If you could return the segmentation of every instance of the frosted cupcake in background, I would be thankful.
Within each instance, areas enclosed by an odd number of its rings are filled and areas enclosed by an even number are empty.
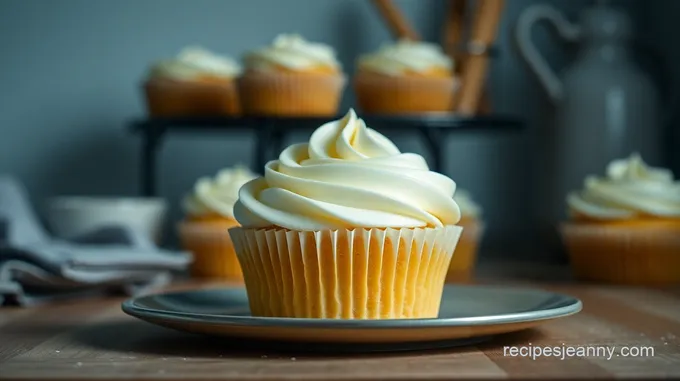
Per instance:
[[[197,181],[192,192],[185,197],[182,204],[186,216],[179,226],[180,238],[185,249],[193,253],[194,259],[191,270],[192,276],[229,279],[242,279],[242,273],[236,257],[231,239],[228,233],[228,229],[239,225],[234,216],[233,208],[238,198],[239,187],[258,176],[242,166],[222,170],[213,178],[202,178]]]
[[[229,57],[221,56],[199,47],[184,48],[175,58],[162,60],[154,64],[150,69],[144,85],[148,111],[153,116],[196,116],[219,115],[238,115],[240,111],[240,105],[236,83],[236,78],[241,74],[241,68],[238,63]]]
[[[402,40],[395,43],[384,45],[377,52],[361,56],[357,61],[358,69],[354,82],[358,105],[363,112],[381,114],[392,114],[451,111],[456,87],[454,76],[454,62],[435,44]]]
[[[236,218],[244,227],[229,229],[243,270],[252,315],[257,316],[362,319],[431,318],[438,315],[446,272],[462,229],[457,226],[461,212],[453,198],[456,183],[444,175],[430,171],[422,156],[410,153],[402,153],[389,139],[369,127],[351,109],[345,117],[322,125],[312,134],[309,143],[291,145],[265,167],[264,176],[250,182],[241,188],[234,210]]]
[[[467,282],[473,278],[476,263],[479,244],[483,235],[484,227],[482,220],[482,207],[474,201],[469,192],[462,189],[457,189],[453,197],[459,206],[461,211],[461,221],[457,224],[463,227],[463,231],[454,255],[451,261],[447,275],[447,282]]]
[[[346,80],[333,48],[327,45],[308,41],[296,34],[283,34],[276,37],[271,45],[260,48],[245,55],[244,60],[246,70],[239,82],[239,86],[244,112],[251,115],[301,116],[336,116],[342,93]]]
[[[561,232],[570,256],[575,275],[581,279],[632,284],[647,284],[680,282],[680,182],[675,181],[671,170],[649,167],[638,154],[633,154],[628,159],[616,160],[608,165],[605,177],[588,176],[585,180],[583,189],[569,194],[567,198],[570,221],[562,225]]]

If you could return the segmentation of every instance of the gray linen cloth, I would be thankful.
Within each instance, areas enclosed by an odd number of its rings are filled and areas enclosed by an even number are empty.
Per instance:
[[[166,251],[158,248],[145,235],[123,226],[102,227],[77,237],[66,240],[54,239],[44,230],[33,209],[22,185],[12,177],[0,176],[0,305],[9,304],[29,305],[80,296],[99,295],[112,292],[132,295],[146,292],[166,284],[171,280],[172,271],[184,270],[192,259],[188,253]]]

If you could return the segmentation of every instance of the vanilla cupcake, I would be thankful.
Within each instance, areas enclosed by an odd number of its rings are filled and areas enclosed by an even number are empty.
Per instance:
[[[235,217],[243,227],[229,229],[243,270],[252,314],[256,316],[361,319],[433,318],[438,314],[445,276],[462,228],[456,225],[460,218],[460,210],[453,198],[455,183],[444,175],[430,171],[424,159],[419,155],[401,152],[389,139],[369,127],[351,109],[344,118],[324,124],[312,134],[309,143],[295,144],[285,149],[277,159],[266,164],[264,176],[243,185],[234,209]]]
[[[238,198],[238,191],[241,186],[257,176],[241,165],[233,168],[221,170],[215,178],[202,178],[197,181],[192,192],[185,197],[182,203],[186,216],[179,226],[180,237],[184,248],[193,253],[194,259],[191,270],[193,276],[230,279],[239,279],[243,276],[227,229],[240,226],[234,217],[233,207]]]
[[[459,188],[454,195],[454,199],[459,206],[461,211],[461,219],[458,224],[464,229],[456,249],[456,255],[452,258],[447,275],[447,281],[452,282],[466,282],[473,278],[479,243],[483,234],[484,229],[484,225],[482,221],[482,209],[480,205],[474,201],[469,192]]]
[[[582,279],[635,284],[647,284],[680,282],[680,182],[674,180],[672,172],[665,169],[648,167],[637,153],[624,160],[616,160],[609,164],[606,177],[589,176],[585,180],[583,189],[568,195],[567,203],[571,220],[562,226],[561,232],[570,256],[575,275]]]
[[[358,71],[354,81],[354,86],[358,104],[363,112],[378,114],[402,114],[428,112],[444,112],[452,110],[456,84],[453,61],[435,44],[405,40],[382,46],[377,52],[361,56],[358,61]]]
[[[144,85],[148,111],[153,116],[193,116],[236,115],[240,113],[240,105],[236,83],[236,78],[241,74],[241,67],[237,62],[228,57],[220,56],[198,47],[191,47],[183,50],[175,58],[162,60],[152,65]]]
[[[248,53],[243,59],[247,70],[238,83],[244,112],[251,115],[300,116],[336,116],[346,79],[333,49],[325,44],[310,42],[295,34],[290,35],[284,34],[276,37],[271,45]]]

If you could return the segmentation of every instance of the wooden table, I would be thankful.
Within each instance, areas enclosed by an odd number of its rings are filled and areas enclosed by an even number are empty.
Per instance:
[[[438,380],[457,378],[555,377],[584,378],[645,377],[680,377],[680,288],[660,290],[576,284],[572,282],[524,282],[543,288],[573,295],[583,300],[584,308],[580,314],[548,323],[540,328],[500,337],[483,345],[455,349],[395,354],[345,355],[321,355],[290,353],[250,346],[247,350],[236,340],[217,340],[160,328],[124,315],[120,309],[121,299],[81,301],[29,309],[0,309],[0,379],[33,379],[106,380],[127,379],[140,380],[163,379],[206,380],[345,380],[349,379]],[[654,353],[643,357],[576,357],[563,360],[553,357],[528,358],[504,356],[504,346],[603,346],[620,348],[636,346],[652,348]],[[484,283],[519,283],[510,279],[496,279]]]

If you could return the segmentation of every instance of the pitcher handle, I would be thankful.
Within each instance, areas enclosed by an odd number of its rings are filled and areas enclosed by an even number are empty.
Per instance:
[[[571,23],[555,8],[547,5],[539,4],[528,8],[520,15],[515,32],[515,37],[520,54],[526,61],[554,103],[563,98],[563,85],[558,77],[542,55],[537,49],[531,38],[531,31],[533,26],[540,21],[548,21],[553,25],[558,34],[563,40],[571,42],[578,40],[580,36],[580,27]]]

